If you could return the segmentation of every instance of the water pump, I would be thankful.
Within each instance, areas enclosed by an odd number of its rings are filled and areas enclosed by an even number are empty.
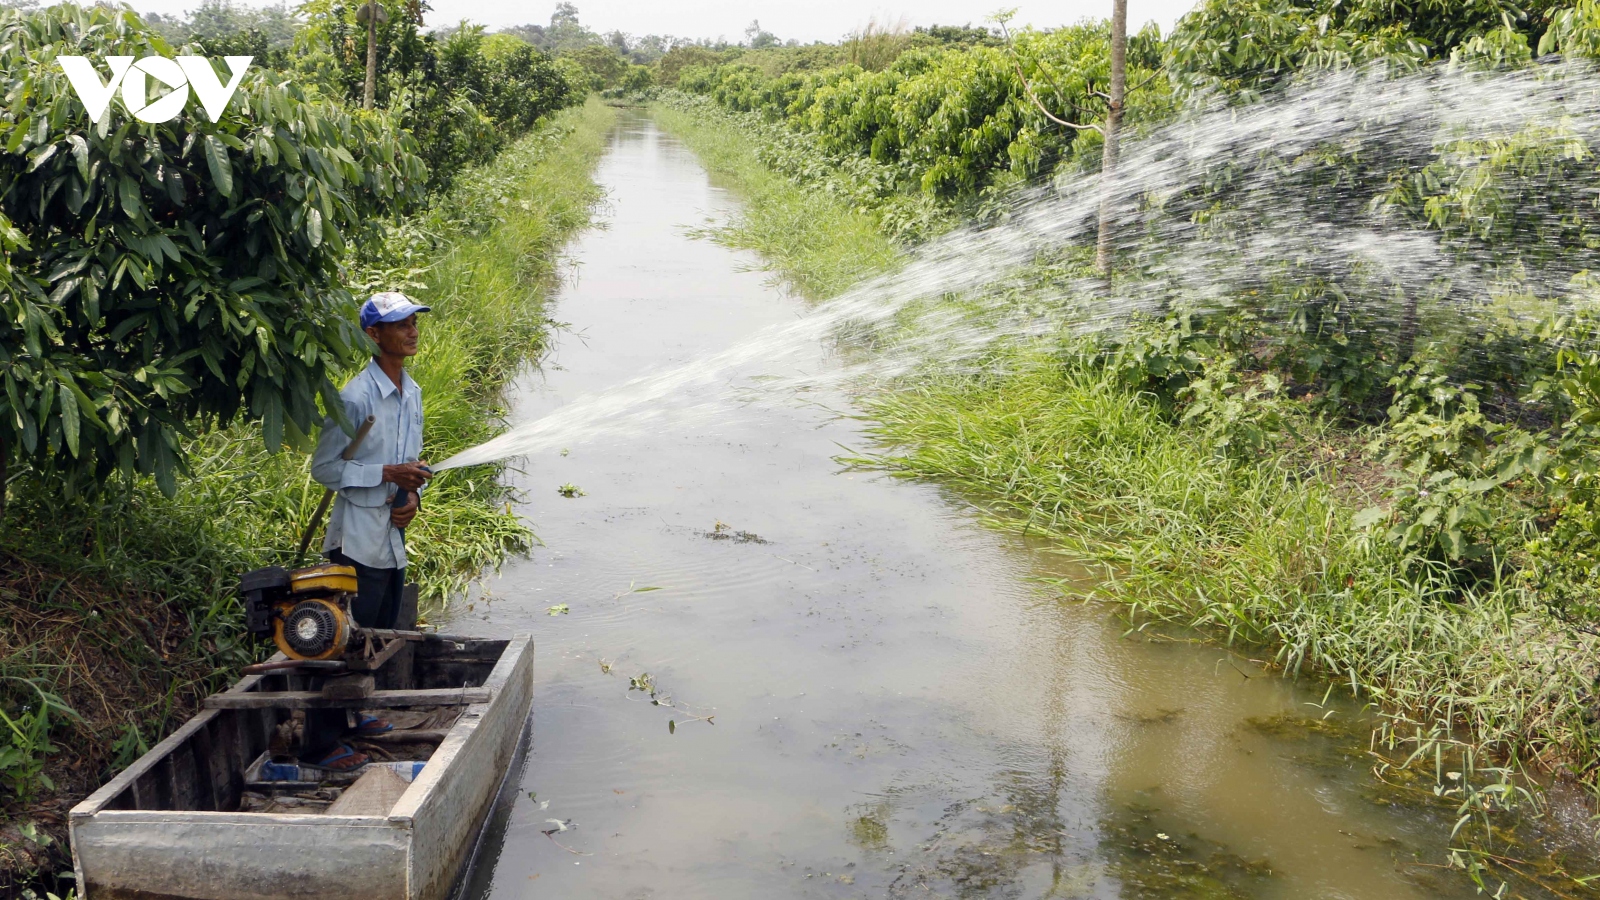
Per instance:
[[[357,579],[354,567],[330,564],[290,571],[277,565],[247,572],[241,580],[240,589],[245,605],[247,631],[261,639],[271,638],[284,655],[295,660],[327,660],[339,657],[349,648],[354,631],[350,606],[357,592]]]

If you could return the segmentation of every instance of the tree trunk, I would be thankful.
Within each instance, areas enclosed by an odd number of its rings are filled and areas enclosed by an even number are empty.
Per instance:
[[[363,109],[370,110],[374,108],[375,100],[375,83],[377,59],[376,42],[376,29],[378,4],[373,0],[369,4],[369,10],[367,22],[367,49],[366,70],[363,101]]]
[[[1108,116],[1105,123],[1096,265],[1097,270],[1102,277],[1109,278],[1111,268],[1113,192],[1119,154],[1120,127],[1123,115],[1126,86],[1127,0],[1115,0],[1111,25],[1111,66]]]
[[[1417,292],[1413,291],[1405,302],[1397,339],[1397,365],[1406,363],[1413,357],[1420,324]]]

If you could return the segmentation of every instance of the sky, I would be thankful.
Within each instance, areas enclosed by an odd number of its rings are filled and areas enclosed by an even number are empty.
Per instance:
[[[934,24],[985,24],[986,18],[1007,5],[1017,10],[1013,23],[1044,28],[1070,24],[1085,18],[1109,18],[1112,0],[918,0],[900,5],[876,5],[875,0],[704,0],[573,0],[585,27],[603,33],[618,30],[634,35],[659,34],[693,38],[722,38],[738,43],[752,19],[782,40],[835,41],[875,19],[881,24],[904,20],[909,27]],[[432,9],[425,22],[429,26],[448,25],[463,18],[495,28],[528,23],[547,24],[556,1],[520,2],[513,0],[430,0]],[[1147,21],[1156,21],[1166,33],[1198,0],[1129,0],[1129,28],[1135,32]],[[132,5],[143,12],[182,13],[198,5],[198,0],[132,0]],[[242,5],[259,5],[262,0],[236,0]]]

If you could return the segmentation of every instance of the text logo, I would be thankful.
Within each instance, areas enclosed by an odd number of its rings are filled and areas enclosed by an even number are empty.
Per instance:
[[[59,63],[93,121],[99,121],[120,87],[124,107],[138,120],[149,123],[166,122],[178,116],[186,106],[192,88],[213,123],[219,120],[253,59],[249,56],[230,56],[224,58],[232,74],[231,80],[223,86],[208,58],[198,56],[158,57],[111,56],[104,58],[112,77],[104,82],[91,62],[83,56],[60,56]],[[166,93],[151,100],[149,91],[151,79],[166,88]]]

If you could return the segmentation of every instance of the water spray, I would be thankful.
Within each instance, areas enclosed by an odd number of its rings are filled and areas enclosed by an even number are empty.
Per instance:
[[[1378,69],[1330,76],[1275,100],[1244,107],[1216,104],[1128,142],[1110,191],[1123,276],[1109,286],[1096,277],[1049,277],[1050,262],[1092,246],[1102,198],[1097,174],[1074,176],[1018,192],[993,224],[962,228],[919,248],[897,270],[866,281],[788,324],[766,329],[723,351],[592,394],[444,460],[436,472],[523,456],[602,435],[618,436],[670,422],[675,428],[722,414],[736,397],[773,396],[826,384],[881,384],[927,368],[985,370],[1000,347],[1052,335],[1123,329],[1134,317],[1184,308],[1203,313],[1250,306],[1252,297],[1280,289],[1283,281],[1333,283],[1373,327],[1400,328],[1401,305],[1423,298],[1464,318],[1482,314],[1462,297],[1480,301],[1494,293],[1501,275],[1495,259],[1442,238],[1350,191],[1316,193],[1321,153],[1388,153],[1398,158],[1436,158],[1452,141],[1505,139],[1531,128],[1557,128],[1590,146],[1600,143],[1600,81],[1591,68],[1568,64],[1504,73],[1433,70],[1393,79]],[[1566,262],[1519,273],[1520,287],[1556,303],[1584,302]],[[847,351],[853,342],[870,345],[868,352],[838,354],[839,364],[821,372],[789,372],[818,341],[830,341]],[[1207,209],[1224,177],[1229,209],[1220,222]]]

